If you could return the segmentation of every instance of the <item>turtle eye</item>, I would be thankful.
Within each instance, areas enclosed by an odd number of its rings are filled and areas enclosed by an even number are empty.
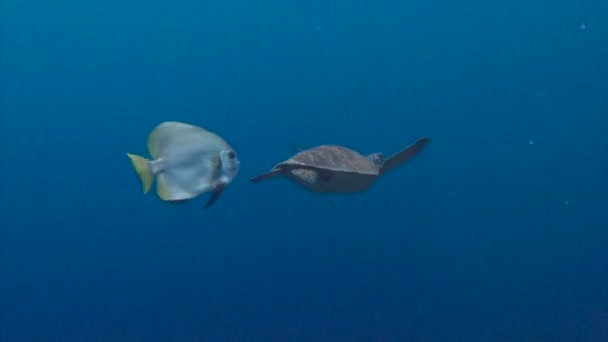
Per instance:
[[[237,156],[236,155],[233,151],[229,151],[228,153],[228,157],[229,159],[233,159]]]

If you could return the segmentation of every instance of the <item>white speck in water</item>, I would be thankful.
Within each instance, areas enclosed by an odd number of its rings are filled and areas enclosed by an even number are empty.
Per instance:
[[[530,145],[534,145],[535,143],[535,141],[531,139],[529,139],[528,142]]]
[[[586,23],[584,22],[583,21],[580,25],[580,29],[583,30],[585,30],[587,27]]]

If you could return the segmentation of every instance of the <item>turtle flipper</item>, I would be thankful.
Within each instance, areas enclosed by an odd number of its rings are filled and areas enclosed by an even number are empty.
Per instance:
[[[279,169],[272,169],[272,170],[261,174],[251,178],[249,180],[250,183],[257,183],[265,180],[271,178],[280,176],[283,172],[283,170]]]
[[[310,184],[315,184],[319,179],[324,182],[328,182],[331,178],[331,173],[327,172],[319,172],[319,170],[315,170],[306,168],[295,168],[289,171],[303,181]]]
[[[387,172],[400,165],[412,158],[425,147],[430,140],[428,137],[423,137],[418,139],[414,142],[405,148],[386,159],[383,166],[380,170],[380,174]]]

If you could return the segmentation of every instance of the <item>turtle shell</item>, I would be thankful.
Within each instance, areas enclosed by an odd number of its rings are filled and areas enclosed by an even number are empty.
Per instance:
[[[287,160],[282,164],[296,165],[315,168],[328,171],[339,172],[354,173],[366,175],[378,175],[379,171],[372,161],[365,156],[351,149],[345,147],[334,145],[322,145],[300,152]]]

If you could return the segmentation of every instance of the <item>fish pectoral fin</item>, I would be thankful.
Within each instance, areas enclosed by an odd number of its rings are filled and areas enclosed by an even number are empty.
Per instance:
[[[142,184],[143,192],[145,194],[150,190],[154,176],[150,167],[150,161],[145,158],[131,153],[127,153],[127,157],[128,156]]]
[[[211,196],[205,205],[204,208],[205,209],[209,208],[210,206],[214,204],[221,194],[225,186],[225,184],[221,184],[216,186],[215,186],[211,195]]]

